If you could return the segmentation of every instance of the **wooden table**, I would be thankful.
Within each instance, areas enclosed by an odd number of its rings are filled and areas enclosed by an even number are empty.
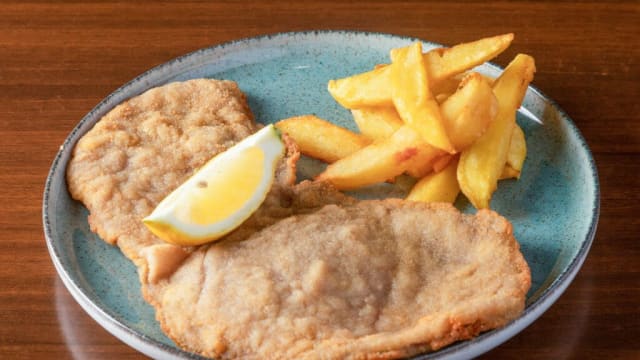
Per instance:
[[[527,2],[480,2],[472,5],[458,0],[442,3],[423,1],[351,1],[282,2],[258,1],[208,3],[190,2],[181,3],[116,1],[95,3],[69,2],[3,1],[0,11],[0,358],[134,359],[143,357],[101,328],[73,300],[57,276],[46,249],[41,220],[42,190],[51,162],[60,145],[82,116],[113,90],[149,68],[196,49],[239,38],[284,31],[319,29],[352,29],[408,35],[451,45],[493,34],[514,32],[517,38],[511,48],[495,62],[503,66],[519,51],[535,56],[538,70],[534,84],[559,103],[572,117],[594,153],[601,182],[601,213],[597,236],[585,264],[568,290],[540,319],[511,340],[487,354],[485,358],[640,358],[640,123],[640,5],[637,1]]]

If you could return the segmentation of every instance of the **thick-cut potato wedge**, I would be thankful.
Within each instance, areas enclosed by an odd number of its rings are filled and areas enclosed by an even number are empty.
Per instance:
[[[426,143],[443,150],[451,153],[455,151],[448,137],[443,123],[438,104],[433,97],[428,87],[428,79],[422,54],[422,46],[420,42],[416,42],[410,46],[391,50],[392,68],[391,77],[392,99],[396,109],[404,123],[410,127],[420,135]]]
[[[407,126],[403,126],[390,137],[384,140],[375,142],[350,155],[331,164],[322,173],[317,176],[316,180],[331,182],[337,189],[352,189],[385,181],[395,177],[405,172],[415,159],[419,158],[424,161],[429,158],[435,158],[443,152],[424,143],[422,139],[417,133]]]
[[[461,44],[448,48],[435,49],[424,54],[425,62],[432,86],[438,86],[439,82],[452,76],[463,72],[492,59],[504,51],[512,43],[514,36],[512,33],[505,34],[481,39],[475,41]]]
[[[483,134],[497,113],[498,107],[497,100],[493,93],[492,89],[483,76],[478,73],[472,72],[467,75],[462,81],[458,90],[450,96],[442,103],[440,108],[446,131],[449,136],[449,138],[456,150],[461,151],[467,148]]]
[[[373,70],[345,78],[328,81],[328,90],[335,100],[344,107],[350,109],[373,106],[392,106],[390,85],[390,66],[380,66]]]
[[[458,163],[457,158],[452,161],[441,171],[428,175],[418,181],[409,193],[406,199],[411,201],[432,202],[444,202],[453,203],[460,191],[456,173]]]
[[[367,107],[369,108],[355,109],[351,111],[355,122],[357,125],[362,135],[372,140],[380,140],[388,138],[403,125],[402,121],[394,107]]]
[[[288,134],[296,143],[299,146],[301,153],[330,163],[347,156],[359,150],[369,144],[370,140],[365,137],[333,124],[327,121],[312,115],[304,115],[278,121],[275,125],[281,131]]]
[[[453,75],[462,73],[495,57],[505,50],[511,43],[513,39],[513,34],[506,34],[485,38],[472,42],[460,44],[450,48],[442,49],[433,49],[423,55],[429,78],[430,91],[434,94],[448,93],[447,89],[451,87],[448,81]],[[350,109],[372,106],[392,106],[391,91],[388,85],[390,83],[391,71],[390,66],[377,65],[374,70],[349,77],[335,80],[330,80],[328,84],[328,90],[335,100],[343,106]]]
[[[483,135],[472,145],[466,150],[462,152],[458,166],[457,173],[458,180],[462,191],[476,208],[488,208],[492,194],[497,186],[497,182],[505,167],[513,130],[515,123],[516,112],[522,101],[528,86],[532,79],[535,71],[535,63],[533,57],[519,53],[494,83],[493,91],[498,100],[499,108],[497,116]]]
[[[520,127],[516,124],[513,129],[513,130],[505,167],[500,178],[500,179],[513,178],[519,178],[526,155],[527,151],[524,133]]]

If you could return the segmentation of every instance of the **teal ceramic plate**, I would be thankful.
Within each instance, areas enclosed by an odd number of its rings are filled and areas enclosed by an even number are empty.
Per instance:
[[[349,113],[334,102],[326,90],[327,80],[369,70],[375,64],[388,62],[388,49],[409,44],[413,39],[385,34],[337,31],[278,34],[236,41],[196,51],[150,70],[113,92],[81,120],[68,137],[55,158],[45,188],[43,206],[43,221],[48,248],[59,275],[72,295],[91,316],[110,332],[131,346],[154,358],[187,358],[195,356],[182,351],[164,335],[154,317],[154,311],[142,298],[135,267],[116,248],[106,244],[90,231],[87,221],[88,212],[81,204],[71,199],[66,189],[65,170],[73,146],[104,114],[121,102],[150,88],[174,81],[205,77],[236,80],[248,97],[251,107],[259,122],[270,123],[289,116],[312,113],[354,129]],[[575,276],[587,255],[595,233],[599,212],[599,187],[595,164],[585,141],[572,121],[555,103],[532,86],[528,91],[517,120],[526,134],[528,153],[520,181],[503,180],[492,202],[492,207],[512,221],[516,237],[532,271],[532,287],[527,296],[527,305],[523,315],[503,328],[485,333],[471,341],[460,342],[422,358],[467,358],[481,354],[504,342],[534,321],[559,297]],[[477,70],[495,76],[500,72],[499,67],[487,63]],[[462,211],[473,212],[472,207],[463,199],[456,204]],[[427,49],[438,45],[424,42]]]

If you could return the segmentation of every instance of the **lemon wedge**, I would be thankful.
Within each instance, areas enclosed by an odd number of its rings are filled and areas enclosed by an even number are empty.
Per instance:
[[[256,210],[264,200],[274,181],[277,162],[284,157],[285,147],[279,133],[273,125],[268,125],[210,160],[192,176],[160,202],[151,214],[142,220],[152,233],[169,243],[188,246],[202,244],[219,238],[236,228]]]

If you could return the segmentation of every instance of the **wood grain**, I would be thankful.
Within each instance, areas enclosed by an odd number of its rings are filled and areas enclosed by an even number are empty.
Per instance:
[[[0,358],[21,359],[51,358],[60,359],[137,359],[143,356],[110,335],[80,309],[58,279],[45,246],[41,220],[42,188],[52,160],[67,134],[83,116],[105,96],[145,70],[196,49],[239,38],[277,32],[317,29],[350,29],[407,35],[450,45],[488,35],[514,31],[516,42],[496,62],[502,66],[519,51],[535,56],[538,70],[534,84],[561,105],[571,116],[594,152],[601,183],[601,217],[594,245],[581,271],[563,296],[540,319],[511,340],[482,357],[489,359],[531,359],[640,358],[640,180],[640,41],[640,4],[636,1],[515,2],[413,1],[323,1],[307,2],[261,1],[185,2],[111,1],[91,2],[3,1],[0,6],[0,271]]]

